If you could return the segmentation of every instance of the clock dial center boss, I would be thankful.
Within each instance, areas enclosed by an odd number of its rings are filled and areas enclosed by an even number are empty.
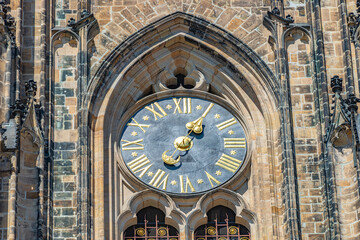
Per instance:
[[[220,186],[230,180],[240,169],[246,156],[247,146],[246,136],[242,126],[235,116],[231,112],[221,105],[209,100],[195,97],[180,96],[182,97],[165,98],[150,102],[144,105],[130,117],[120,136],[120,151],[122,160],[133,175],[147,186],[153,188],[173,194],[190,194],[204,192]]]
[[[192,148],[193,144],[193,141],[187,136],[183,136],[176,138],[174,142],[175,151],[173,152],[171,156],[166,155],[169,150],[164,151],[162,155],[162,159],[165,164],[170,165],[174,165],[180,161],[181,160],[181,156],[179,155],[176,160],[173,157],[175,153],[179,150],[180,151],[186,151]]]
[[[182,151],[186,151],[192,148],[193,144],[193,141],[187,136],[182,136],[177,138],[176,138],[174,142],[174,146],[177,150]]]

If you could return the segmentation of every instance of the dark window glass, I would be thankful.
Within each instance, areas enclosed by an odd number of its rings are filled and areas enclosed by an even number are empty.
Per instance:
[[[229,222],[235,222],[235,213],[230,209],[226,207],[222,206],[216,206],[208,211],[207,215],[208,217],[208,222],[214,222],[217,220],[218,223],[224,223],[227,218]]]
[[[165,223],[165,215],[161,210],[154,207],[148,207],[139,211],[137,214],[138,223],[144,223],[145,219],[149,222],[147,223],[154,223],[156,222],[156,218],[159,223]]]

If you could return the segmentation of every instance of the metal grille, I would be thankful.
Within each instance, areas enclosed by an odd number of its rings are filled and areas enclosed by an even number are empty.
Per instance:
[[[155,217],[155,222],[150,222],[146,219],[146,215],[143,223],[139,223],[136,225],[130,227],[125,231],[124,238],[126,240],[177,240],[179,239],[179,235],[177,231],[174,227],[159,222],[157,215]]]
[[[250,232],[243,226],[242,225],[231,222],[230,223],[228,217],[227,219],[226,217],[225,222],[218,222],[216,218],[213,223],[209,223],[205,225],[199,226],[195,232],[195,240],[250,240]]]

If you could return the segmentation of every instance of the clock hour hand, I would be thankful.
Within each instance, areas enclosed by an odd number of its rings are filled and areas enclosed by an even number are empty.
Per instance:
[[[192,141],[188,136],[190,133],[188,135],[179,137],[175,139],[174,143],[175,151],[173,152],[171,156],[166,155],[167,152],[169,152],[169,150],[164,151],[162,155],[162,159],[164,162],[165,163],[169,165],[174,165],[180,161],[180,156],[176,159],[173,158],[174,154],[179,150],[180,151],[188,151],[193,146],[193,142]]]
[[[166,155],[167,152],[169,152],[169,150],[164,151],[162,155],[162,159],[164,162],[165,163],[169,165],[174,165],[180,161],[180,157],[179,155],[177,159],[172,158],[174,157],[173,156],[176,152],[177,151],[179,150],[177,149],[176,149],[171,156]]]
[[[186,128],[197,134],[201,134],[203,130],[202,125],[203,120],[208,114],[211,109],[214,105],[215,104],[211,103],[204,112],[201,117],[193,121],[189,122],[186,124]]]

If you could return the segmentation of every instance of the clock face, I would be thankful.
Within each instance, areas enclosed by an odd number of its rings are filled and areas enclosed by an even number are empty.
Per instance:
[[[187,97],[177,97],[154,101],[144,106],[129,119],[121,135],[120,146],[122,158],[130,171],[140,180],[149,186],[171,193],[186,194],[203,192],[219,186],[232,178],[241,167],[245,158],[247,141],[243,128],[237,119],[225,108],[211,101],[199,98]]]

